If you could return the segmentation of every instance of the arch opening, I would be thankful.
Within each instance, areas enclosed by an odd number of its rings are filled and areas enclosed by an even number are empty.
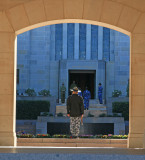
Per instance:
[[[76,71],[77,69],[77,72],[81,73],[79,72],[83,73],[81,72],[82,70],[77,68],[73,69],[75,68],[69,68],[68,71],[68,78],[70,76],[71,78],[72,74],[77,74]],[[128,45],[128,55],[130,50],[129,49],[129,42]],[[86,71],[89,71],[87,67],[86,70],[83,70],[83,72]],[[58,85],[61,85],[62,80],[58,83],[61,83]],[[62,63],[58,65],[60,65],[64,63],[64,61],[63,61],[62,62]],[[107,82],[102,83],[105,85]],[[62,55],[62,60],[65,60],[63,58],[63,57]],[[114,32],[118,33],[116,31],[111,31]],[[56,54],[54,58],[58,57],[56,56]],[[63,73],[65,72],[63,71],[62,71]],[[97,82],[99,82],[98,79]],[[110,53],[110,48],[109,51]],[[67,57],[68,59],[68,54]],[[96,70],[95,73],[96,75]],[[96,98],[97,98],[97,97],[93,97]],[[87,25],[86,23],[85,25]],[[34,34],[33,32],[32,34]],[[34,54],[33,56],[35,56]],[[74,55],[73,59],[74,57],[75,57]],[[97,94],[95,95],[97,96]],[[72,23],[71,22],[71,24],[72,24]],[[97,27],[97,26],[96,25],[96,27]],[[106,29],[107,31],[107,28]],[[112,34],[113,34],[114,33],[112,33]],[[120,34],[121,36],[121,33]],[[123,34],[122,35],[123,37]],[[119,36],[119,35],[118,34],[118,36]],[[33,38],[34,38],[34,37],[33,36]],[[110,37],[109,36],[109,38],[110,38]],[[110,42],[110,39],[109,40]],[[102,40],[102,42],[103,42],[103,41]],[[124,43],[125,43],[125,42],[124,41]],[[110,44],[109,45],[110,47]],[[90,56],[89,55],[89,57],[90,57]],[[58,58],[59,60],[59,57]],[[40,58],[39,57],[39,59],[40,59]],[[56,60],[56,59],[55,58],[55,60]],[[75,60],[76,59],[74,59],[74,60]],[[100,58],[100,60],[101,60],[101,59]],[[103,60],[103,59],[102,58],[102,60]],[[54,63],[54,62],[53,61],[53,63]],[[78,61],[78,63],[79,63],[79,62]],[[85,62],[84,61],[84,63],[85,63]],[[105,66],[105,65],[104,64],[104,66]],[[109,65],[108,64],[108,66],[109,66]],[[129,66],[128,65],[128,67],[129,67]],[[92,70],[91,69],[91,71],[92,71]],[[105,75],[105,72],[104,73]],[[109,73],[109,72],[108,71],[108,73]],[[85,74],[86,74],[86,73],[85,72]],[[98,75],[97,74],[97,76],[98,76]],[[96,83],[96,82],[95,81],[95,83]],[[69,83],[69,85],[70,85],[70,84]],[[113,91],[113,90],[112,89],[112,91]],[[112,93],[112,92],[111,91],[111,93]],[[56,94],[56,96],[57,96],[57,95]]]

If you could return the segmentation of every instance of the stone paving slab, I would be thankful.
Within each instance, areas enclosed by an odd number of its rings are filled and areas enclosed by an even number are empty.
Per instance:
[[[89,159],[94,160],[145,160],[145,156],[139,155],[141,156],[124,155],[99,155],[91,154],[93,155],[83,154],[79,154],[79,157],[78,155],[70,154],[0,154],[0,159],[3,160],[91,160]]]
[[[128,149],[108,148],[34,148],[36,147],[30,148],[2,148],[1,146],[0,151],[0,160],[41,160],[39,159],[46,160],[91,160],[89,159],[94,160],[145,160],[145,149]]]

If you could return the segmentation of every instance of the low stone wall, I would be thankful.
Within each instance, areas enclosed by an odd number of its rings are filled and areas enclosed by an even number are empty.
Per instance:
[[[114,123],[114,135],[121,135],[119,134],[124,135],[125,133],[125,127],[124,118],[122,117],[87,117],[83,119],[84,124],[87,123],[103,123],[101,124],[106,123]],[[36,124],[36,134],[47,134],[47,124],[48,122],[59,123],[57,122],[62,123],[69,123],[70,121],[71,120],[67,117],[50,117],[38,116],[38,118]]]
[[[84,138],[76,139],[58,138],[18,138],[17,141],[17,146],[35,146],[52,147],[112,147],[123,148],[127,148],[127,139],[88,139]]]
[[[36,134],[36,121],[38,120],[16,120],[16,133],[21,132],[23,132],[29,134]]]
[[[16,123],[16,132],[21,131],[22,131],[29,134],[47,134],[47,123],[61,123],[68,124],[70,123],[70,119],[67,117],[52,117],[42,116],[38,116],[38,119],[36,120],[17,120]],[[97,124],[97,123],[101,124],[105,123],[107,124],[111,123],[114,124],[114,135],[124,135],[125,133],[125,125],[124,118],[120,117],[87,117],[83,119],[84,125],[83,130],[82,132],[82,128],[81,126],[80,134],[85,134],[87,128],[88,128],[85,124]]]

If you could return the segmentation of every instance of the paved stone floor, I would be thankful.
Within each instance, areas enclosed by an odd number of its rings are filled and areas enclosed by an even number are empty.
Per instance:
[[[38,148],[34,147],[18,147],[14,148],[0,147],[0,160],[145,160],[145,149],[129,149],[109,148],[50,148],[42,147]]]

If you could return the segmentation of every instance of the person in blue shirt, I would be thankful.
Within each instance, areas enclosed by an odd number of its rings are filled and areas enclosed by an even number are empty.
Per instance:
[[[98,96],[100,104],[103,104],[102,98],[102,94],[103,88],[101,83],[99,83],[98,90]]]
[[[86,90],[83,92],[84,104],[84,109],[87,110],[89,109],[89,99],[91,98],[91,94],[87,87],[86,86]]]

